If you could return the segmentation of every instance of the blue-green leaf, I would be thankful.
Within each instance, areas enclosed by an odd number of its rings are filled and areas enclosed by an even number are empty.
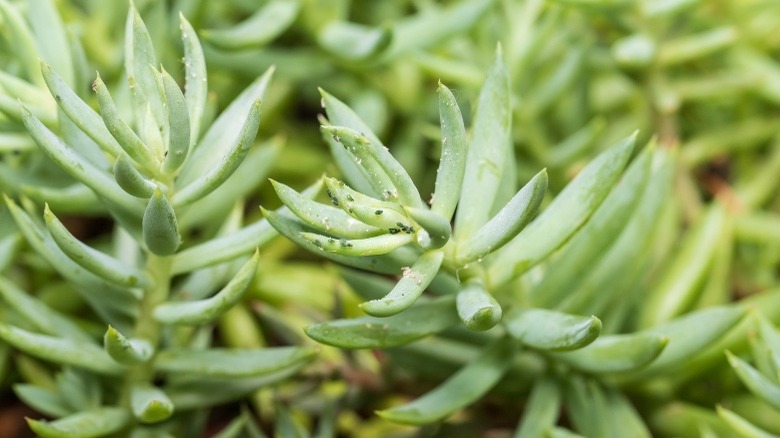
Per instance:
[[[211,29],[202,31],[203,38],[217,46],[228,49],[240,49],[255,46],[261,46],[267,44],[285,31],[295,19],[300,8],[300,2],[296,0],[272,0],[261,7],[248,18],[232,27],[224,29]]]
[[[50,422],[43,420],[34,420],[27,418],[28,424],[33,431],[43,438],[95,438],[105,436],[119,431],[131,422],[130,413],[121,408],[104,407],[78,413]]]
[[[601,332],[601,321],[594,316],[587,316],[572,315],[545,309],[517,309],[508,317],[507,328],[508,333],[526,345],[535,349],[556,351],[567,350],[574,350],[584,347],[594,341]]]
[[[488,221],[490,212],[502,180],[505,161],[509,158],[511,123],[511,108],[508,71],[503,61],[501,51],[499,47],[480,93],[468,148],[464,178],[458,209],[455,218],[455,234],[458,239],[466,239]]]
[[[230,147],[224,151],[224,155],[202,175],[177,190],[172,199],[173,205],[182,206],[195,202],[213,191],[229,178],[240,165],[253,145],[260,122],[260,101],[256,100],[250,108],[244,124]]]
[[[103,374],[120,374],[124,369],[111,359],[102,349],[91,343],[59,338],[34,333],[0,322],[0,338],[9,344],[26,353],[44,360],[61,364],[77,366]]]
[[[461,194],[466,164],[467,144],[466,132],[460,109],[454,96],[448,88],[439,81],[439,104],[442,150],[431,206],[432,210],[447,219],[451,219]]]
[[[404,269],[401,278],[395,286],[387,295],[380,299],[368,301],[359,306],[369,315],[380,317],[392,316],[409,308],[428,286],[438,272],[444,257],[443,251],[430,251],[425,253],[409,268]]]
[[[142,385],[132,387],[130,394],[130,403],[134,416],[143,423],[157,423],[168,419],[174,412],[174,408],[173,404],[166,394],[160,389],[154,386]]]
[[[456,411],[476,401],[494,386],[504,374],[511,363],[512,345],[507,339],[501,339],[488,347],[479,357],[461,369],[438,387],[412,402],[398,407],[377,411],[378,415],[385,419],[395,422],[416,425],[432,423],[440,420],[450,415]]]
[[[239,270],[231,281],[215,295],[207,299],[196,301],[174,302],[163,303],[154,309],[154,315],[155,319],[165,324],[177,324],[200,325],[217,319],[235,305],[243,297],[256,273],[259,261],[259,251],[256,251],[253,257]]]
[[[496,253],[488,272],[491,284],[500,285],[521,274],[545,258],[561,245],[584,224],[605,198],[621,174],[632,152],[636,138],[636,134],[605,151],[584,168],[537,218],[513,239]]]
[[[144,242],[149,250],[156,255],[166,256],[174,254],[180,245],[181,241],[175,212],[170,202],[160,189],[157,189],[149,201],[144,213],[142,225]]]
[[[148,341],[141,339],[129,339],[113,327],[109,325],[104,337],[104,348],[108,355],[118,363],[126,365],[132,365],[147,362],[153,355],[154,349]]]
[[[298,364],[307,362],[315,356],[316,350],[304,347],[274,347],[259,349],[226,349],[214,348],[206,350],[186,349],[168,349],[161,352],[157,357],[155,367],[161,372],[217,378],[229,378],[252,377],[270,374]]]
[[[457,324],[458,320],[452,297],[444,297],[429,301],[418,301],[404,312],[388,317],[381,318],[373,317],[365,317],[350,319],[342,319],[315,324],[306,328],[307,335],[318,342],[342,348],[352,349],[375,348],[387,348],[407,344],[430,335],[438,333]]]

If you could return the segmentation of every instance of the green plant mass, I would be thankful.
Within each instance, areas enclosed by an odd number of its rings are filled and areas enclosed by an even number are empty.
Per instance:
[[[780,433],[780,42],[780,6],[766,0],[429,0],[365,1],[334,0],[200,1],[0,0],[0,361],[0,437],[517,437],[778,437]]]

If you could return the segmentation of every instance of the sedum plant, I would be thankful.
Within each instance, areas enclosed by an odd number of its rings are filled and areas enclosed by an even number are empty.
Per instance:
[[[636,333],[601,337],[602,320],[588,314],[601,313],[610,297],[601,287],[629,256],[640,253],[669,188],[673,159],[667,151],[648,146],[624,172],[635,144],[634,134],[598,156],[534,219],[546,192],[547,176],[542,170],[516,193],[514,170],[505,163],[511,162],[509,78],[499,50],[480,94],[471,132],[467,137],[458,105],[449,89],[440,84],[441,158],[430,206],[426,204],[409,176],[358,116],[336,98],[322,91],[327,118],[321,129],[347,182],[325,177],[325,187],[331,205],[310,200],[281,183],[274,183],[276,192],[295,217],[264,210],[267,219],[280,233],[304,247],[347,266],[400,277],[395,285],[385,286],[386,281],[348,270],[359,292],[371,298],[359,306],[370,316],[325,322],[308,327],[305,332],[317,341],[343,348],[386,348],[400,346],[450,330],[460,324],[478,333],[488,346],[440,386],[409,404],[379,411],[381,417],[410,425],[432,423],[479,399],[510,371],[517,355],[533,352],[572,371],[569,406],[582,422],[592,422],[589,405],[580,401],[594,391],[605,393],[626,415],[619,419],[641,434],[648,432],[624,398],[580,377],[577,372],[617,374],[628,376],[651,375],[685,360],[686,354],[705,345],[677,343],[662,356],[666,345],[692,327],[719,314],[722,321],[701,339],[721,335],[738,321],[743,313],[737,309],[720,309]],[[546,274],[530,294],[518,293],[515,279],[545,260],[566,243],[565,250],[548,263]],[[582,281],[584,270],[620,230],[625,230],[586,281],[590,284],[570,294],[569,283]],[[532,417],[518,433],[522,436],[533,436],[556,422],[550,413],[543,418]],[[539,409],[558,395],[558,384],[539,382]],[[430,298],[422,294],[428,288],[435,294]]]
[[[278,436],[595,436],[777,436],[775,324],[780,321],[777,176],[780,166],[777,143],[778,9],[764,0],[724,1],[475,0],[367,2],[316,0],[136,1],[134,5],[102,1],[0,0],[0,188],[10,200],[0,206],[0,425],[28,416],[38,435],[204,436],[259,436],[272,430]],[[279,137],[253,144],[262,99],[260,138]],[[324,345],[315,361],[307,343]],[[267,86],[275,64],[274,87]]]
[[[265,221],[241,228],[242,210],[235,210],[212,237],[194,238],[194,228],[218,211],[241,205],[253,173],[261,172],[278,151],[278,143],[254,147],[260,119],[261,101],[271,77],[272,69],[252,83],[212,124],[206,113],[207,79],[203,53],[196,33],[182,15],[181,29],[184,52],[184,91],[157,61],[146,26],[132,7],[126,23],[125,68],[130,98],[122,105],[99,76],[92,84],[100,110],[94,111],[55,69],[41,61],[41,76],[57,105],[57,123],[63,134],[59,136],[24,103],[19,110],[22,122],[44,154],[76,181],[73,192],[90,194],[77,198],[100,204],[117,223],[114,251],[107,252],[85,244],[72,234],[48,204],[42,210],[27,197],[5,199],[7,208],[31,249],[65,279],[64,287],[73,288],[102,322],[86,326],[30,295],[8,278],[0,278],[0,295],[10,309],[0,326],[0,340],[29,356],[61,366],[53,385],[27,383],[14,386],[15,393],[30,406],[57,420],[27,420],[34,433],[46,437],[101,436],[121,432],[130,436],[181,436],[197,432],[190,423],[198,410],[246,396],[249,392],[291,376],[315,356],[310,347],[226,348],[212,346],[212,329],[217,320],[238,305],[251,285],[259,264],[258,248],[275,235]]]

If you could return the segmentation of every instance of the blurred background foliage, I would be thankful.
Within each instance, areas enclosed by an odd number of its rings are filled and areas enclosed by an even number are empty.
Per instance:
[[[472,108],[498,42],[502,46],[512,85],[514,149],[518,184],[523,184],[541,168],[548,168],[550,200],[593,156],[637,129],[641,145],[656,137],[659,147],[678,151],[675,178],[647,247],[625,264],[633,269],[615,270],[612,297],[638,297],[605,330],[618,334],[654,324],[646,309],[656,290],[674,290],[684,299],[672,316],[735,301],[760,310],[774,323],[780,322],[780,197],[776,196],[780,179],[780,3],[767,0],[407,0],[391,1],[305,0],[139,0],[134,3],[149,29],[158,58],[178,81],[183,76],[179,12],[187,18],[200,36],[209,70],[208,118],[216,115],[269,66],[277,68],[264,102],[259,138],[282,144],[268,176],[301,190],[325,174],[339,174],[317,127],[322,108],[318,86],[337,96],[359,114],[409,172],[426,200],[432,191],[440,145],[436,88],[439,80],[453,90],[469,126]],[[513,434],[533,383],[547,363],[537,356],[518,357],[519,365],[491,395],[441,424],[417,428],[393,425],[372,412],[420,395],[473,357],[486,338],[456,331],[413,345],[385,351],[343,351],[323,346],[319,358],[300,376],[218,410],[200,426],[207,435],[227,424],[239,431],[252,415],[280,436],[304,436],[307,430],[335,428],[342,436],[508,436]],[[68,228],[97,248],[114,244],[106,211],[40,152],[21,124],[17,100],[26,103],[47,126],[62,134],[69,128],[58,123],[57,108],[40,75],[38,57],[55,66],[83,99],[97,107],[90,86],[97,70],[121,106],[130,104],[123,74],[126,3],[100,0],[0,0],[0,190],[40,205],[44,199],[68,216]],[[741,416],[777,435],[779,410],[744,389],[722,351],[726,347],[748,359],[758,353],[753,318],[747,318],[688,364],[636,386],[611,378],[589,380],[612,391],[621,386],[655,436],[732,436]],[[358,280],[345,281],[337,268],[279,238],[261,254],[261,267],[245,302],[223,317],[217,327],[218,342],[231,347],[313,343],[301,330],[314,322],[361,314],[353,289]],[[38,255],[29,251],[4,206],[0,208],[0,265],[5,275],[96,334],[104,330],[82,300]],[[54,369],[0,343],[0,430],[17,426],[22,415],[38,416],[19,404],[10,387],[19,382],[53,383]],[[244,216],[247,223],[261,218],[256,206],[275,207],[280,205],[269,184],[249,178]],[[213,236],[229,211],[213,211],[190,231],[195,235]],[[567,413],[559,423],[587,435],[588,426]],[[517,291],[538,283],[538,270],[517,279]],[[59,14],[63,27],[45,13],[29,14],[35,8]],[[15,318],[0,306],[0,320]]]

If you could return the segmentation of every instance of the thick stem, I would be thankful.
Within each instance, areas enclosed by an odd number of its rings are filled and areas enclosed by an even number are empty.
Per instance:
[[[146,270],[151,277],[152,283],[150,287],[145,290],[140,305],[140,309],[134,332],[133,337],[146,340],[158,351],[161,334],[161,324],[154,319],[154,309],[160,304],[167,300],[170,290],[170,279],[172,275],[172,256],[158,256],[148,252]],[[130,391],[133,386],[140,383],[150,383],[154,377],[154,357],[148,362],[130,367],[125,379],[122,397],[122,403],[129,405]]]

